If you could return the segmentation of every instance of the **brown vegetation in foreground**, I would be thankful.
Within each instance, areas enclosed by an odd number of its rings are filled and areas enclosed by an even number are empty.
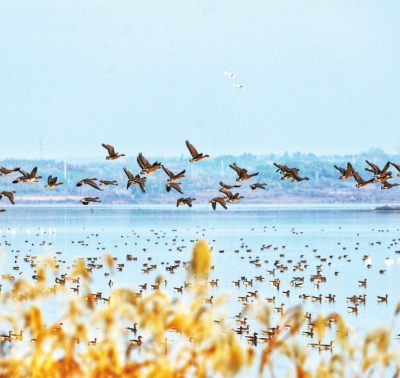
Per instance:
[[[331,349],[326,345],[313,345],[322,352],[316,363],[309,363],[310,349],[300,345],[295,337],[304,321],[304,314],[300,306],[287,310],[279,322],[281,329],[290,324],[290,328],[258,342],[248,337],[251,345],[247,345],[232,330],[232,326],[224,317],[224,297],[215,298],[211,305],[202,299],[207,295],[205,281],[210,268],[211,254],[208,244],[200,240],[194,247],[189,276],[191,283],[191,299],[189,305],[180,300],[171,300],[163,291],[155,291],[142,297],[130,289],[114,289],[110,299],[103,305],[96,305],[98,298],[91,292],[89,276],[82,261],[78,261],[70,278],[80,277],[81,293],[73,298],[68,295],[69,289],[62,286],[47,289],[45,263],[50,268],[55,260],[45,260],[38,272],[38,281],[34,283],[21,279],[13,281],[12,290],[1,293],[2,308],[1,313],[3,330],[9,327],[16,334],[0,336],[0,377],[175,377],[233,377],[251,370],[260,376],[275,376],[275,361],[285,361],[289,376],[306,377],[339,377],[384,376],[388,370],[400,377],[400,353],[391,351],[392,328],[379,328],[368,334],[360,345],[353,339],[341,317],[337,314],[317,318],[313,326],[318,340],[323,339],[326,321],[334,318],[338,333]],[[54,289],[59,297],[65,296],[64,313],[56,324],[46,327],[43,320],[44,314],[43,304],[54,300]],[[258,318],[261,328],[270,327],[270,306],[259,304],[247,310],[249,315]],[[137,323],[138,337],[127,331],[126,325]],[[92,326],[98,328],[98,337],[94,340],[89,339],[89,330]],[[172,342],[167,338],[173,332],[178,332],[180,341]],[[108,266],[113,267],[113,258],[107,257]],[[13,309],[13,313],[7,313],[4,308]],[[400,311],[400,303],[392,321]],[[23,335],[18,329],[23,323]]]

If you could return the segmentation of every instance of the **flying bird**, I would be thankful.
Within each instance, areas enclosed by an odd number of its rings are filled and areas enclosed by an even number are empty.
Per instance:
[[[170,178],[166,180],[169,182],[176,181],[184,177],[185,170],[184,170],[177,174],[173,174],[172,172],[163,165],[161,166],[164,171],[169,177]]]
[[[135,176],[129,171],[124,167],[124,171],[128,178],[127,186],[127,190],[132,184],[132,186],[139,185],[143,193],[146,189],[145,187],[146,177],[140,177],[139,173]]]
[[[224,72],[225,75],[230,77],[234,77],[234,75],[232,73],[225,71]]]
[[[238,176],[236,179],[237,182],[244,181],[249,179],[254,176],[256,176],[260,173],[257,172],[252,174],[247,174],[247,170],[243,168],[238,167],[235,162],[234,164],[228,165],[234,170],[235,170],[238,175]]]
[[[220,185],[221,185],[223,189],[229,190],[233,188],[237,188],[241,186],[242,185],[230,185],[224,184],[221,180]]]
[[[31,172],[32,173],[27,173],[26,171],[19,169],[19,172],[23,175],[11,182],[15,184],[21,182],[27,183],[25,182],[39,182],[37,181],[43,177],[41,176],[36,176],[37,171],[37,167],[34,167]]]
[[[85,197],[80,200],[80,203],[81,201],[83,205],[87,205],[91,202],[100,202],[102,201],[98,198],[100,197]]]
[[[0,193],[0,198],[1,200],[3,196],[7,197],[13,205],[15,204],[14,197],[14,195],[12,194],[16,193],[15,191],[7,192],[9,191],[4,191]]]
[[[108,153],[108,156],[105,158],[108,160],[115,160],[121,157],[125,156],[125,154],[123,154],[115,153],[114,147],[108,144],[104,144],[103,142],[102,146],[107,149]]]
[[[48,185],[45,186],[45,188],[54,188],[58,186],[63,184],[62,182],[58,182],[57,184],[57,177],[55,177],[53,178],[51,174],[48,178]]]
[[[0,176],[6,176],[16,171],[19,171],[20,170],[19,166],[18,168],[8,169],[4,167],[0,166]]]
[[[142,170],[140,173],[141,174],[151,174],[158,169],[162,168],[161,167],[161,163],[157,162],[150,164],[148,160],[144,157],[142,153],[139,153],[138,158],[137,156],[137,161]]]
[[[100,182],[99,186],[104,186],[113,185],[117,186],[118,184],[116,180],[109,181],[105,180],[100,180]]]
[[[192,207],[192,201],[194,201],[197,199],[193,198],[189,198],[191,197],[185,198],[182,197],[177,200],[177,208],[180,205],[189,205],[187,206]]]
[[[252,190],[256,190],[254,189],[258,188],[266,190],[268,190],[264,187],[268,184],[264,183],[257,183],[250,185],[250,187]]]
[[[361,177],[357,172],[354,172],[354,177],[357,183],[355,186],[358,188],[360,188],[372,183],[374,183],[374,178],[370,179],[371,180],[366,181],[363,179]]]
[[[354,170],[350,162],[347,163],[347,168],[345,169],[334,165],[335,168],[340,171],[342,175],[337,178],[341,180],[351,178],[354,174],[355,171]]]
[[[98,180],[96,179],[98,178],[87,178],[85,179],[80,181],[75,185],[78,187],[79,187],[85,184],[89,185],[98,190],[102,191],[102,190],[94,181]]]
[[[208,157],[210,156],[208,155],[203,155],[203,153],[198,153],[195,147],[187,140],[186,139],[186,144],[192,157],[193,158],[188,161],[191,162],[196,162]]]
[[[216,206],[218,202],[223,208],[227,209],[226,202],[224,197],[216,197],[209,201],[212,205],[213,210],[216,210]]]
[[[384,181],[382,186],[381,187],[382,190],[385,190],[390,189],[395,186],[397,186],[400,184],[396,183],[389,183],[388,181]]]
[[[171,182],[165,185],[166,187],[166,191],[169,192],[170,192],[171,188],[175,189],[177,191],[182,194],[183,194],[183,193],[179,185],[182,183],[176,182]]]
[[[391,165],[397,169],[397,171],[398,171],[400,172],[400,164],[395,164],[397,163],[390,162]],[[400,177],[400,173],[398,174],[396,175],[399,177]]]
[[[233,203],[238,201],[243,198],[244,198],[243,196],[239,196],[239,193],[237,193],[234,195],[233,196],[232,192],[227,190],[221,187],[220,192],[224,193],[227,197],[228,198],[227,201]]]
[[[387,172],[388,167],[389,169],[390,163],[389,161],[388,161],[382,170],[375,164],[366,160],[366,162],[370,167],[365,168],[365,170],[374,173],[375,178],[376,177],[382,177],[388,175],[386,174],[391,174],[391,172]]]
[[[244,88],[243,87],[242,85],[234,83],[235,84],[232,84],[235,88],[240,89]]]

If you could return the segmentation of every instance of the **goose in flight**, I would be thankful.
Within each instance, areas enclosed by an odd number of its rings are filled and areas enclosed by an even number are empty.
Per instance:
[[[244,87],[242,85],[234,83],[234,84],[231,85],[238,89],[242,89]]]
[[[390,162],[390,164],[394,167],[400,172],[400,164],[395,164],[397,163]],[[398,176],[399,177],[400,177],[400,173],[396,175]]]
[[[273,163],[278,169],[275,171],[278,172],[284,175],[294,173],[298,174],[298,172],[301,171],[297,168],[290,168],[286,165],[282,165],[278,163]]]
[[[390,163],[389,161],[388,161],[382,170],[375,164],[370,162],[367,159],[366,162],[370,167],[365,168],[365,170],[374,173],[375,178],[376,177],[382,177],[392,173],[391,172],[387,172],[388,167],[389,169]]]
[[[102,190],[94,181],[98,180],[96,179],[98,178],[87,178],[85,179],[80,181],[75,185],[78,187],[79,187],[85,184],[89,185],[98,190],[102,191]]]
[[[118,185],[117,180],[108,181],[106,180],[100,180],[100,182],[99,186],[104,186],[113,185],[117,186]]]
[[[19,166],[18,168],[8,169],[4,167],[0,166],[0,176],[6,176],[16,171],[19,171],[20,170]]]
[[[230,77],[234,77],[234,75],[232,73],[225,71],[224,72],[225,75]]]
[[[192,157],[193,158],[188,161],[191,162],[196,162],[208,157],[211,157],[208,155],[203,155],[203,153],[198,153],[195,147],[187,140],[186,139],[186,144]]]
[[[230,190],[233,188],[237,188],[241,186],[242,185],[228,185],[224,184],[221,180],[220,185],[221,185],[223,189]]]
[[[84,197],[86,198],[82,198],[80,201],[83,205],[87,205],[91,202],[100,202],[102,201],[98,198],[100,197]]]
[[[23,175],[11,182],[15,184],[21,182],[27,183],[25,182],[39,182],[37,181],[43,177],[41,176],[36,176],[37,171],[37,167],[34,167],[31,172],[32,173],[27,173],[27,172],[20,169],[19,168],[19,172]]]
[[[216,206],[218,202],[223,208],[227,209],[226,202],[224,197],[216,197],[209,201],[212,205],[213,210],[216,210]]]
[[[137,161],[142,170],[140,173],[141,174],[151,174],[158,169],[162,168],[161,167],[161,163],[157,162],[150,164],[148,160],[144,157],[142,153],[139,153],[138,158],[137,156]]]
[[[189,198],[182,198],[184,197],[177,199],[177,208],[180,205],[189,205],[187,206],[192,207],[192,201],[195,201],[196,199],[197,198],[193,198],[187,197]]]
[[[174,174],[163,165],[161,166],[164,171],[169,177],[170,178],[166,180],[169,182],[176,181],[184,177],[185,170],[184,170],[177,174]]]
[[[254,189],[258,188],[266,190],[269,190],[264,187],[268,184],[266,183],[256,183],[251,185],[250,184],[250,188],[253,190],[256,190]]]
[[[260,173],[257,172],[252,174],[247,174],[247,170],[243,168],[238,167],[235,162],[234,164],[228,165],[234,170],[235,170],[238,175],[238,176],[236,179],[237,182],[244,181],[249,179],[254,176],[256,176]]]
[[[143,193],[146,189],[145,187],[146,177],[140,177],[139,173],[135,176],[129,171],[124,167],[124,171],[128,178],[127,186],[127,190],[132,184],[132,186],[139,185]]]
[[[285,176],[281,178],[282,180],[291,178],[291,182],[300,182],[304,180],[309,180],[309,178],[307,177],[302,177],[302,178],[295,172],[288,172]]]
[[[393,178],[391,174],[391,172],[386,172],[386,174],[383,174],[379,176],[375,176],[374,181],[375,182],[380,182],[382,183],[387,181],[388,180]]]
[[[388,181],[384,181],[382,186],[381,187],[382,190],[385,190],[390,189],[395,186],[397,186],[400,184],[396,183],[389,183]]]
[[[358,173],[359,172],[354,172],[354,177],[357,182],[356,187],[359,188],[363,187],[369,184],[374,183],[374,178],[370,179],[371,180],[366,181],[363,179],[361,177]]]
[[[340,171],[342,175],[337,178],[341,180],[351,178],[354,174],[355,171],[354,170],[350,162],[347,163],[347,168],[345,169],[334,165],[335,168]]]
[[[227,197],[228,198],[227,201],[233,203],[238,201],[243,198],[244,198],[243,196],[239,196],[239,193],[236,193],[234,196],[233,193],[231,191],[225,190],[223,187],[222,189],[221,187],[220,192],[224,193]]]
[[[121,157],[125,156],[125,154],[123,154],[115,153],[114,147],[108,144],[104,144],[103,142],[102,146],[107,149],[108,153],[108,156],[105,158],[108,160],[115,160]]]
[[[170,192],[171,188],[175,189],[177,191],[182,194],[183,194],[183,193],[179,185],[182,184],[179,182],[171,182],[165,185],[167,193],[168,192]]]
[[[0,193],[0,198],[1,200],[3,196],[7,197],[13,205],[15,204],[14,197],[14,195],[12,194],[16,193],[15,191],[7,192],[9,191],[4,191]]]
[[[57,184],[57,177],[55,177],[53,178],[51,174],[48,178],[48,185],[45,186],[45,188],[54,188],[58,186],[63,184],[62,182],[58,182]]]

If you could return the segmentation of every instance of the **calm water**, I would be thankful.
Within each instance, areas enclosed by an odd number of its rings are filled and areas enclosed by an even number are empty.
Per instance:
[[[106,251],[126,265],[122,272],[116,272],[110,277],[104,277],[105,268],[93,271],[93,288],[108,298],[110,291],[108,282],[111,277],[115,287],[122,286],[137,290],[139,284],[153,284],[160,273],[168,282],[165,289],[171,297],[183,297],[172,288],[182,286],[187,279],[187,272],[180,267],[173,275],[164,269],[168,262],[172,266],[175,260],[189,261],[194,239],[205,238],[213,248],[213,269],[209,279],[219,279],[217,287],[210,287],[210,296],[229,292],[228,318],[244,310],[237,297],[246,295],[248,291],[258,291],[258,300],[264,303],[266,297],[276,297],[275,307],[284,302],[286,308],[299,304],[314,315],[321,313],[339,312],[356,332],[360,342],[368,330],[379,325],[389,325],[400,297],[399,287],[400,279],[400,212],[373,212],[374,205],[361,205],[352,207],[338,206],[232,206],[227,210],[212,211],[210,206],[198,205],[191,209],[162,206],[123,206],[53,207],[15,206],[0,214],[1,274],[10,273],[31,279],[35,270],[22,260],[25,255],[54,255],[58,250],[63,252],[57,257],[67,262],[61,265],[59,274],[68,273],[67,267],[77,258],[102,256]],[[354,305],[346,301],[346,297],[367,294],[367,304],[360,304],[358,314],[349,314],[346,307]],[[298,298],[303,293],[309,295],[336,295],[336,303],[305,300]],[[317,273],[317,265],[322,265],[322,274],[328,280],[316,289],[308,276]],[[50,306],[46,315],[49,322],[55,322],[61,314],[62,304]],[[253,287],[233,287],[231,282],[242,277],[253,280]],[[275,269],[275,277],[267,274],[266,270],[273,270],[276,259],[290,268],[284,272]],[[141,271],[150,256],[158,268],[147,274]],[[289,284],[294,276],[306,278],[302,288],[295,288]],[[307,260],[308,269],[294,272],[292,266],[301,260]],[[282,280],[279,291],[274,289],[270,282],[274,277]],[[328,344],[336,329],[332,327],[323,342]],[[362,259],[364,255],[370,255],[372,261],[370,269]],[[16,265],[14,255],[19,255],[20,272],[11,269]],[[388,295],[388,303],[378,303],[377,297]],[[250,322],[252,332],[259,331],[256,320]],[[137,257],[139,261],[126,261],[127,253]],[[306,345],[311,340],[300,335],[298,340]],[[367,288],[358,286],[358,282],[367,278]],[[280,315],[274,312],[271,322],[278,322]],[[255,276],[265,276],[265,282],[254,281]],[[395,326],[393,337],[400,332],[400,323]],[[261,264],[260,268],[248,261],[258,259]],[[9,283],[2,279],[3,291],[7,290]],[[400,345],[396,339],[393,346],[399,350]],[[263,245],[272,245],[269,249],[260,250]],[[281,293],[290,289],[289,298]],[[91,336],[96,337],[97,330],[93,328]],[[171,336],[171,340],[179,338],[176,334]],[[328,259],[324,263],[317,256]],[[7,332],[8,326],[1,330]]]

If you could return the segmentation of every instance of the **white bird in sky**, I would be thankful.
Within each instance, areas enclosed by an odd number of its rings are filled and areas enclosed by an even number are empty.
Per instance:
[[[232,84],[235,88],[239,89],[243,88],[243,86],[239,84],[235,84],[237,83],[233,84]]]
[[[231,77],[233,77],[235,76],[231,73],[226,71],[224,71],[224,74]]]

